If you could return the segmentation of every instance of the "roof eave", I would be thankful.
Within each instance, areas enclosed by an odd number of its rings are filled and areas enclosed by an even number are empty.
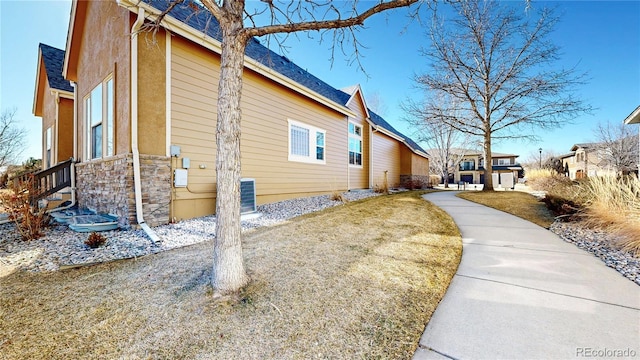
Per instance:
[[[40,90],[41,86],[44,86],[44,84],[40,84],[41,73],[43,65],[42,50],[38,46],[38,63],[36,71],[36,75],[34,92],[33,101],[32,112],[34,116],[41,116],[42,114],[41,107],[37,107],[39,98],[40,100],[40,95],[43,91]],[[44,78],[46,79],[46,75]]]
[[[418,155],[429,159],[429,155],[425,152],[416,149],[407,142],[405,138],[401,137],[394,133],[379,125],[376,125],[371,119],[367,117],[367,121],[373,128],[373,129],[386,135],[402,143],[413,152]]]
[[[639,124],[640,122],[640,106],[639,106],[624,120],[624,124],[628,124],[626,125],[633,124]]]
[[[363,105],[365,112],[365,116],[366,118],[370,118],[369,110],[366,103],[362,90],[359,84],[356,84],[355,87],[354,91],[350,94],[350,98],[348,100],[345,105],[346,106],[348,107],[351,102],[356,98],[356,94],[359,94],[360,99]]]
[[[283,75],[272,69],[245,55],[245,67],[258,73],[298,93],[316,101],[344,115],[352,117],[358,116],[345,106],[337,103]],[[222,51],[221,43],[217,40],[191,27],[167,14],[161,23],[164,28],[177,34],[218,54]],[[159,15],[159,10],[144,2],[135,0],[118,0],[117,4],[133,12],[140,7],[153,16]]]

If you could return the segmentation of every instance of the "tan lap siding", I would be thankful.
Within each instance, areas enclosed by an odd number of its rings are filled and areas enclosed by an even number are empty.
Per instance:
[[[173,167],[182,168],[183,158],[189,158],[191,166],[188,170],[188,188],[174,188],[172,216],[178,219],[189,218],[211,214],[215,211],[215,157],[216,149],[215,136],[217,87],[219,63],[218,59],[174,35],[172,39],[171,68],[171,144],[180,146],[181,152],[180,157],[171,159]]]
[[[369,148],[369,124],[366,120],[366,112],[360,96],[357,96],[349,102],[348,107],[356,114],[356,118],[349,118],[349,121],[362,127],[362,166],[357,166],[349,165],[349,189],[362,189],[369,188],[369,173],[370,159]],[[344,131],[348,139],[348,126]],[[345,151],[346,151],[348,157],[348,145]]]
[[[393,187],[398,186],[400,181],[400,164],[401,146],[404,146],[396,140],[378,132],[373,132],[373,179],[374,187],[383,185],[384,172],[388,171],[387,176],[388,186]]]
[[[346,127],[346,117],[329,110],[279,85],[273,83],[253,72],[245,70],[242,104],[243,116],[242,131],[242,176],[250,178],[255,178],[259,204],[290,198],[325,193],[335,190],[346,190],[346,186],[347,140],[344,134]],[[325,164],[312,164],[288,160],[289,133],[288,120],[299,122],[325,131]]]
[[[241,147],[242,177],[256,179],[257,204],[346,189],[346,166],[348,160],[345,116],[329,110],[268,80],[245,68],[242,101],[242,128]],[[174,167],[181,168],[183,156],[190,159],[191,167],[188,171],[189,188],[175,188],[173,216],[179,219],[212,214],[215,209],[215,161],[216,149],[215,138],[217,89],[219,78],[219,56],[174,35],[172,39],[171,70],[171,143],[181,147],[181,157],[173,160]],[[312,164],[288,161],[288,119],[303,123],[326,131],[325,144],[326,164]]]

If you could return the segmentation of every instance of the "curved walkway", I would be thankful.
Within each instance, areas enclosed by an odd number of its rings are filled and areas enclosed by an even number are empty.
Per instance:
[[[463,253],[461,262],[448,290],[425,329],[413,359],[565,359],[588,358],[640,358],[640,287],[608,267],[590,254],[564,241],[549,231],[532,223],[506,213],[456,197],[456,192],[436,192],[423,196],[452,216],[463,236]]]

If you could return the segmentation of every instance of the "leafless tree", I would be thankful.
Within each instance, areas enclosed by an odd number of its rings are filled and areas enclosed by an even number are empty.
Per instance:
[[[358,45],[355,31],[363,26],[365,20],[375,14],[396,8],[408,7],[419,0],[378,0],[373,3],[355,0],[351,2],[325,1],[269,0],[245,3],[245,0],[199,0],[206,10],[218,21],[221,35],[221,65],[218,92],[217,104],[216,159],[216,182],[217,186],[216,209],[217,224],[214,252],[212,284],[217,294],[233,292],[245,285],[249,280],[244,269],[241,244],[240,207],[240,167],[241,101],[245,49],[250,39],[271,34],[290,34],[296,32],[318,30],[335,41],[332,50],[339,49],[345,50],[344,44],[352,44],[357,59]],[[190,0],[171,0],[169,8],[152,21],[157,27],[172,8],[182,3],[188,3],[195,13],[201,7]]]
[[[600,161],[600,166],[608,166],[614,169],[618,173],[622,175],[627,175],[637,169],[638,151],[638,136],[632,127],[622,123],[618,124],[612,124],[608,122],[604,124],[600,122],[594,130],[594,134],[596,138],[596,148],[597,156]]]
[[[558,19],[550,9],[533,10],[532,3],[513,3],[492,1],[463,0],[450,3],[455,13],[452,18],[446,18],[435,8],[430,35],[431,46],[422,50],[423,55],[429,60],[430,72],[415,76],[416,85],[425,91],[428,101],[412,103],[411,112],[416,118],[437,119],[460,131],[483,139],[485,158],[484,191],[493,191],[491,150],[493,141],[498,139],[534,137],[525,132],[534,128],[555,128],[591,108],[574,95],[575,87],[584,82],[584,75],[577,74],[575,69],[555,69],[554,64],[559,57],[559,48],[548,39]],[[443,103],[437,100],[444,93],[457,101]]]
[[[20,128],[15,118],[16,109],[9,110],[4,110],[0,116],[0,167],[10,164],[15,163],[24,150],[24,143],[26,134],[26,130],[24,128]]]
[[[388,108],[384,100],[381,95],[379,91],[375,91],[368,94],[366,99],[368,108],[373,111],[379,115],[385,116],[388,110]]]
[[[445,189],[449,187],[449,175],[460,163],[471,147],[475,148],[473,137],[469,134],[458,130],[441,120],[444,117],[452,116],[452,114],[443,115],[438,117],[424,118],[412,116],[411,103],[409,105],[401,104],[407,115],[404,120],[414,129],[414,135],[416,139],[422,143],[428,148],[430,173],[440,175],[443,179]],[[440,102],[451,101],[444,97],[440,97]]]

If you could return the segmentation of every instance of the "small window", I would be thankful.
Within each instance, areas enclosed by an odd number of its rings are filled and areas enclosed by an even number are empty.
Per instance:
[[[84,100],[85,107],[84,112],[86,131],[86,150],[87,158],[91,159],[95,159],[114,155],[114,106],[113,101],[114,97],[113,90],[113,78],[110,76],[104,81],[96,86]]]
[[[509,165],[511,164],[510,159],[498,159],[498,165],[504,166],[505,165]]]
[[[45,152],[46,150],[45,159],[45,168],[50,168],[52,165],[52,127],[48,127],[46,131],[45,142]]]
[[[350,122],[348,123],[349,141],[348,145],[349,149],[349,164],[356,166],[362,166],[363,162],[362,147],[362,126]]]
[[[325,164],[326,136],[326,131],[312,126],[291,120],[289,120],[289,153],[288,160],[293,161],[313,163]]]

